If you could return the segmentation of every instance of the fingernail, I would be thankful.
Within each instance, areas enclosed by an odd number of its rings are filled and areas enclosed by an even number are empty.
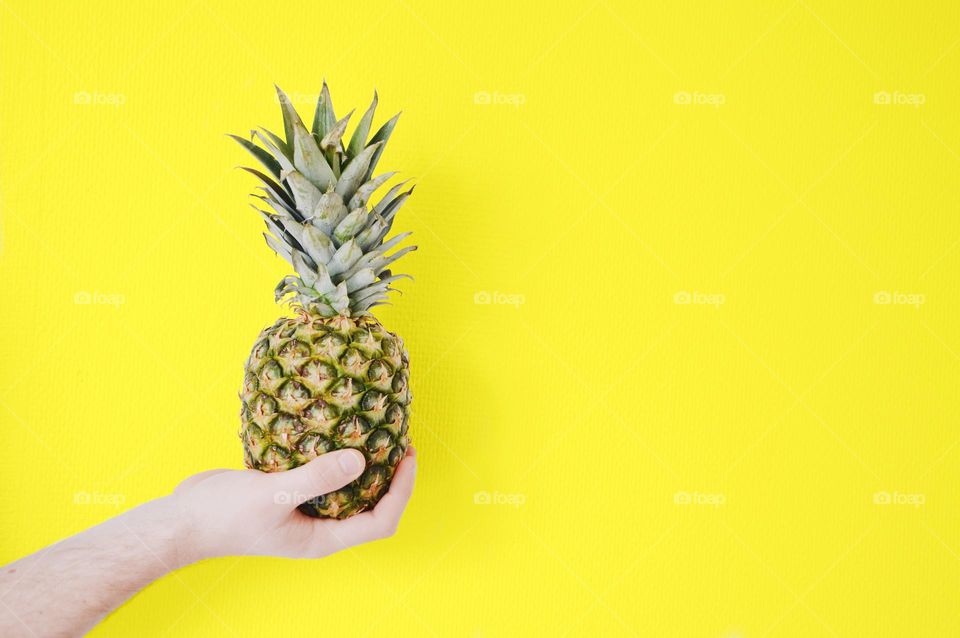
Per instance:
[[[351,449],[340,454],[338,461],[342,470],[349,475],[356,474],[362,469],[363,465],[362,457],[359,452]]]

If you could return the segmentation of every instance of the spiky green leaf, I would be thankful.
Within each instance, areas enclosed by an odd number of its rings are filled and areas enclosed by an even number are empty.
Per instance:
[[[276,198],[288,204],[292,207],[296,205],[291,195],[280,184],[261,172],[255,169],[247,167],[239,167],[257,177],[266,185],[267,192]]]
[[[326,191],[336,180],[334,174],[312,135],[307,130],[299,121],[294,123],[294,164],[304,176],[322,191]]]
[[[336,151],[340,149],[341,139],[345,131],[354,111],[352,109],[346,116],[334,124],[334,125],[321,140],[320,147],[326,152]]]
[[[336,187],[336,191],[345,201],[349,201],[360,186],[366,181],[365,177],[369,163],[373,154],[379,149],[382,143],[379,142],[366,148],[353,160],[349,163],[337,182]]]
[[[374,154],[370,162],[366,173],[364,177],[364,181],[369,180],[377,164],[385,146],[391,135],[401,113],[398,113],[382,126],[368,143],[368,147],[380,141],[381,145]]]
[[[281,106],[283,117],[284,129],[287,145],[293,149],[295,138],[295,126],[298,122],[302,128],[303,124],[292,103],[289,98],[279,87],[275,85],[278,99]]]
[[[378,102],[378,97],[375,90],[371,105],[364,114],[352,135],[346,153],[348,160],[357,156],[365,146],[367,137],[369,133],[374,115]]]
[[[258,138],[263,145],[271,152],[273,156],[279,163],[283,171],[296,169],[288,155],[281,151],[278,147],[275,140],[266,135],[267,131],[262,131],[254,131],[253,135]]]
[[[242,137],[228,133],[228,136],[236,141],[255,157],[263,166],[275,176],[279,178],[281,167],[279,163],[269,152],[250,141]]]
[[[329,274],[334,277],[350,269],[363,254],[361,249],[357,246],[355,241],[351,239],[339,248],[327,265]]]
[[[291,171],[286,171],[281,175],[290,188],[299,211],[313,211],[323,194],[321,190],[297,170]]]
[[[365,226],[369,212],[363,208],[359,208],[352,211],[338,223],[333,233],[333,237],[335,241],[341,244],[352,238]]]
[[[387,172],[371,179],[359,187],[356,192],[350,200],[348,207],[352,210],[366,205],[370,197],[379,187],[396,174],[396,172]]]
[[[308,254],[319,264],[326,264],[331,258],[335,250],[335,248],[329,238],[322,232],[311,224],[307,224],[303,228],[300,239],[301,243]]]
[[[318,137],[321,141],[332,128],[336,120],[332,103],[327,85],[324,79],[321,92],[318,99],[311,131]]]

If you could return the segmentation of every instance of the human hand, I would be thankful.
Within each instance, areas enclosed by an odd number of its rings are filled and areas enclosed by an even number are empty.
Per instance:
[[[311,518],[297,510],[299,503],[341,488],[361,475],[365,462],[362,454],[355,450],[343,449],[325,454],[298,468],[278,473],[265,473],[254,470],[212,470],[192,476],[181,483],[170,498],[176,503],[184,528],[177,538],[178,563],[184,564],[209,557],[239,555],[265,555],[295,558],[319,558],[352,546],[388,537],[394,533],[413,490],[416,467],[415,451],[409,447],[396,472],[389,489],[373,510],[343,520]]]

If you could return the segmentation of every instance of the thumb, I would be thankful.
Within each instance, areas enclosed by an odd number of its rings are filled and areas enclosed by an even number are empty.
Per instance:
[[[287,471],[265,475],[267,491],[271,493],[274,503],[294,507],[309,499],[335,491],[343,487],[361,475],[365,466],[364,456],[358,451],[353,449],[342,449],[322,455],[302,466]]]

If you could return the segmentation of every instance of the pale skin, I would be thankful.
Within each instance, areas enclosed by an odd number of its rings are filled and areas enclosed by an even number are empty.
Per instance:
[[[209,470],[186,479],[170,495],[149,502],[2,568],[0,583],[0,636],[76,636],[88,631],[113,610],[151,582],[176,569],[206,558],[247,555],[274,556],[293,558],[320,558],[356,545],[388,537],[394,534],[413,489],[417,458],[411,446],[399,466],[388,492],[373,509],[342,521],[307,517],[296,509],[298,502],[337,490],[359,477],[364,468],[363,455],[354,450],[339,450],[321,456],[307,464],[286,472],[268,474],[253,470]]]

